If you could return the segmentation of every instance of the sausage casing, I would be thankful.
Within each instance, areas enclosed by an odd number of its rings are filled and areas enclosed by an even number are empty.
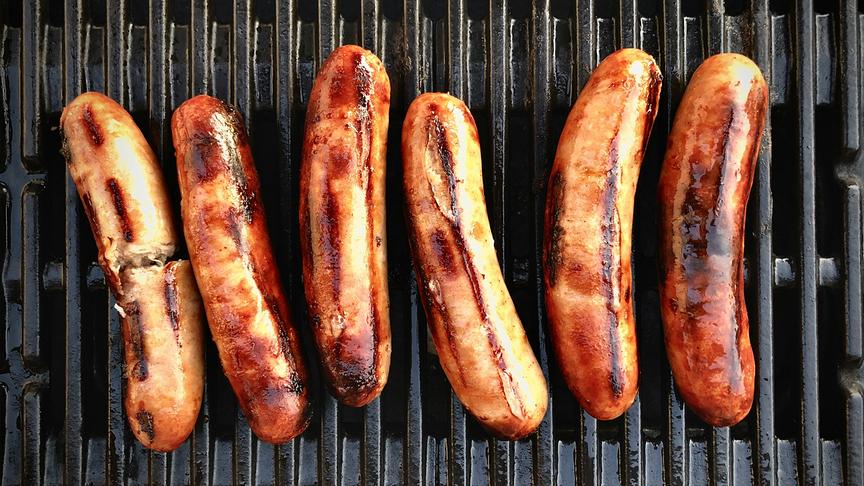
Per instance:
[[[181,195],[181,211],[187,245],[212,334],[217,346],[223,368],[252,430],[264,441],[282,443],[302,433],[311,419],[306,372],[299,343],[274,259],[260,196],[260,186],[242,118],[234,109],[217,99],[202,94],[184,102],[172,116],[172,127]]]
[[[546,383],[505,284],[497,258],[485,206],[479,141],[474,119],[462,101],[442,93],[427,93],[414,100],[407,113],[402,131],[402,149],[407,215],[414,266],[430,329],[441,364],[457,396],[482,425],[499,437],[513,439],[523,437],[536,429],[546,412],[548,397]]]
[[[661,308],[667,353],[676,383],[687,405],[710,425],[730,426],[743,419],[751,408],[754,391],[754,358],[749,335],[749,325],[744,296],[743,246],[745,215],[768,105],[768,89],[759,68],[746,57],[735,54],[720,54],[707,59],[695,72],[680,103],[669,138],[659,183]]]
[[[76,97],[64,110],[60,122],[63,133],[63,150],[71,176],[76,185],[97,244],[99,262],[112,289],[119,294],[123,294],[119,275],[121,267],[164,263],[175,251],[179,237],[176,230],[160,166],[151,148],[129,113],[113,100],[99,93],[89,92]]]
[[[194,429],[202,398],[204,369],[201,303],[188,261],[169,261],[177,248],[177,235],[160,167],[152,150],[129,114],[116,102],[98,93],[86,93],[79,96],[66,107],[61,118],[64,156],[80,196],[98,247],[98,259],[121,312],[125,360],[125,408],[132,431],[141,443],[154,450],[169,451],[178,447]]]
[[[310,320],[324,370],[334,394],[342,403],[353,406],[365,405],[379,395],[387,381],[391,353],[387,267],[385,200],[386,142],[389,114],[390,86],[384,66],[374,54],[360,47],[348,45],[334,50],[317,75],[308,106],[300,184],[299,218],[305,292]]]
[[[553,345],[565,381],[584,409],[596,418],[608,420],[618,417],[633,403],[638,387],[637,342],[632,298],[631,259],[632,222],[636,186],[644,151],[655,119],[661,84],[660,71],[652,57],[639,49],[624,49],[611,54],[597,66],[572,109],[562,132],[549,180],[545,215],[544,264],[545,296]]]
[[[122,329],[125,345],[126,378],[125,407],[133,432],[143,444],[153,449],[167,451],[177,448],[194,428],[202,400],[204,371],[202,334],[203,309],[189,261],[171,261],[164,266],[123,269],[121,276],[125,291],[118,304],[123,316]]]

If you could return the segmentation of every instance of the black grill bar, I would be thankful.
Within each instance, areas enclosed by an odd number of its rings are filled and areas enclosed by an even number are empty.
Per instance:
[[[549,157],[549,133],[550,89],[552,53],[552,40],[550,30],[551,17],[549,0],[535,0],[532,4],[530,20],[530,32],[533,42],[528,52],[533,56],[533,62],[529,62],[533,83],[531,105],[533,150],[533,184],[538,185],[542,183]],[[538,429],[533,463],[535,483],[539,485],[554,484],[561,478],[556,475],[556,465],[561,462],[561,458],[556,456],[560,451],[555,442],[553,426],[556,409],[556,400],[554,396],[550,396],[547,413]],[[535,287],[536,323],[545,322],[545,305],[543,289],[542,270],[543,213],[545,206],[545,198],[542,191],[535,191],[533,201],[534,218],[533,231],[534,254],[533,272]],[[548,386],[553,387],[550,371],[551,351],[545,329],[537,325],[537,357]],[[531,478],[517,475],[523,482]],[[573,464],[572,456],[568,464]]]
[[[772,232],[759,230],[755,233],[757,237],[748,239],[748,243],[755,241],[755,265],[756,310],[750,313],[752,329],[756,330],[753,341],[754,351],[757,357],[757,373],[760,378],[756,382],[757,397],[755,402],[757,435],[754,449],[758,473],[756,477],[761,485],[776,485],[776,473],[774,412],[773,308],[773,272]],[[754,183],[754,190],[750,193],[753,200],[749,210],[756,228],[772,228],[771,170],[772,138],[770,129],[772,112],[768,110]],[[754,26],[754,59],[768,80],[773,78],[772,68],[771,19],[768,0],[754,0],[751,4]]]
[[[66,250],[64,260],[66,322],[65,335],[65,379],[64,428],[62,437],[64,470],[63,481],[67,483],[80,483],[82,478],[82,430],[81,385],[82,381],[81,366],[81,267],[79,259],[81,228],[76,190],[70,176],[66,175],[65,194],[65,223]],[[66,67],[65,100],[69,103],[81,89],[81,79],[83,71],[81,56],[82,19],[80,2],[73,0],[66,0],[64,8],[64,66]],[[22,56],[26,58],[29,54],[25,51]]]
[[[801,408],[800,479],[807,484],[820,484],[822,480],[821,446],[819,438],[819,408],[818,399],[819,377],[818,373],[817,300],[816,292],[817,266],[815,216],[815,156],[813,140],[814,136],[814,36],[813,5],[811,0],[796,0],[794,14],[795,64],[797,91],[797,122],[799,176],[801,199],[799,285],[801,312]]]
[[[0,405],[4,410],[2,484],[27,484],[557,484],[864,484],[864,360],[862,356],[862,226],[861,75],[864,16],[860,0],[781,2],[777,1],[593,0],[476,1],[472,0],[237,0],[233,2],[150,0],[146,3],[97,0],[0,2],[0,117],[0,198],[3,202],[3,344],[0,348]],[[201,417],[190,440],[174,453],[147,452],[130,434],[123,409],[123,350],[118,317],[96,261],[92,237],[60,155],[57,127],[62,106],[84,90],[104,91],[131,111],[163,163],[171,197],[178,198],[169,115],[193,94],[209,93],[234,103],[246,119],[257,163],[276,256],[312,368],[317,414],[305,435],[280,447],[260,442],[250,431],[221,372],[214,345],[207,346],[207,381]],[[656,276],[656,184],[672,117],[692,72],[706,56],[723,51],[740,51],[758,62],[772,87],[772,102],[751,197],[746,240],[747,295],[758,376],[753,413],[738,426],[713,430],[688,411],[675,390],[663,348]],[[634,224],[634,284],[642,372],[640,397],[624,417],[610,422],[597,421],[581,411],[559,376],[546,331],[541,260],[546,179],[567,113],[596,63],[618,47],[639,46],[656,57],[665,75],[660,112],[642,169]],[[551,388],[550,408],[536,435],[514,443],[490,439],[450,392],[431,347],[409,257],[402,210],[401,126],[408,103],[422,91],[447,90],[465,100],[479,122],[490,220],[505,278]],[[361,411],[341,406],[325,391],[305,317],[296,217],[299,166],[306,104],[316,71],[331,50],[342,43],[359,43],[377,52],[387,66],[393,87],[388,162],[388,244],[394,349],[390,383],[383,396]]]

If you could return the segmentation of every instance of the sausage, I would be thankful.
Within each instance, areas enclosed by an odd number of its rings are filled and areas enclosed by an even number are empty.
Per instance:
[[[598,419],[611,420],[625,412],[634,401],[638,387],[637,345],[632,291],[631,260],[632,225],[635,191],[643,156],[656,115],[662,77],[653,57],[638,49],[622,49],[608,56],[595,69],[572,109],[562,132],[549,178],[545,212],[543,257],[545,294],[551,336],[557,360],[566,383],[586,411]]]
[[[283,443],[303,432],[311,419],[307,376],[298,336],[294,327],[273,255],[260,194],[260,186],[242,118],[233,108],[212,97],[201,95],[186,101],[172,115],[172,128],[181,197],[181,213],[187,245],[210,327],[226,375],[251,428],[260,439],[273,443]]]
[[[499,438],[513,439],[524,437],[536,429],[546,412],[548,399],[546,383],[505,284],[496,255],[485,205],[478,133],[473,117],[462,101],[443,93],[427,93],[414,100],[407,112],[402,131],[402,149],[407,219],[414,267],[429,326],[442,367],[454,391],[470,413],[487,429]]]
[[[132,432],[145,447],[160,451],[169,451],[177,448],[189,435],[194,427],[202,401],[204,368],[201,301],[188,261],[172,259],[179,242],[160,167],[152,150],[129,114],[116,102],[98,93],[86,93],[79,96],[64,109],[61,119],[64,157],[80,196],[97,245],[98,259],[121,314],[125,361],[125,408]]]
[[[360,47],[349,45],[334,50],[317,75],[308,106],[300,183],[299,221],[303,267],[303,279],[309,317],[325,374],[336,397],[344,404],[357,407],[365,405],[379,395],[387,381],[391,354],[387,268],[385,201],[386,145],[389,115],[390,85],[384,66],[374,54]]]
[[[61,116],[62,148],[70,173],[75,183],[98,247],[98,259],[111,289],[119,296],[123,293],[120,277],[120,268],[128,266],[137,267],[152,264],[163,264],[175,253],[178,237],[160,166],[151,148],[129,113],[113,100],[99,93],[89,92],[76,97],[64,110]]]
[[[189,261],[171,261],[165,265],[126,269],[121,272],[125,293],[118,306],[122,316],[125,361],[127,365],[126,378],[125,408],[133,432],[144,445],[156,450],[169,451],[179,447],[195,426],[202,398],[204,369],[203,350],[203,311],[201,301]]]
[[[667,354],[676,384],[687,405],[700,417],[712,426],[728,426],[740,422],[751,409],[754,392],[754,357],[750,342],[749,325],[744,296],[743,237],[746,210],[768,105],[768,89],[759,68],[748,58],[735,54],[720,54],[707,59],[695,72],[680,103],[669,138],[658,187],[660,244],[660,296]]]

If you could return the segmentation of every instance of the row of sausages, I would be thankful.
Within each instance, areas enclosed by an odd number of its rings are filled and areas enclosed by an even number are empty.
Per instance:
[[[280,444],[303,432],[311,417],[308,375],[267,232],[259,181],[242,117],[222,101],[201,95],[184,102],[172,115],[172,129],[181,199],[182,232],[190,261],[179,259],[182,244],[157,159],[129,114],[111,98],[86,92],[70,103],[62,114],[63,152],[96,240],[100,262],[122,318],[125,359],[125,407],[132,431],[146,447],[166,451],[178,447],[191,432],[199,412],[203,387],[203,322],[205,315],[225,372],[251,428],[263,440]],[[661,304],[669,362],[685,402],[708,423],[721,426],[739,422],[751,408],[754,367],[743,295],[742,255],[744,215],[765,116],[767,89],[758,68],[744,56],[725,54],[707,59],[694,75],[680,105],[670,136],[659,187]],[[662,75],[651,56],[634,48],[610,54],[595,70],[573,108],[563,130],[547,188],[543,265],[550,329],[558,362],[568,386],[588,412],[601,419],[617,418],[632,404],[639,385],[630,256],[634,196],[641,162],[658,107]],[[496,255],[485,204],[478,131],[465,103],[444,93],[426,93],[412,102],[403,123],[401,148],[407,225],[415,272],[430,330],[445,374],[468,411],[494,435],[515,440],[533,432],[547,412],[547,385],[506,287]],[[342,46],[331,54],[316,77],[308,107],[301,168],[299,215],[303,275],[308,317],[331,392],[345,405],[363,406],[378,396],[387,382],[391,350],[386,252],[385,175],[391,86],[382,62],[358,46]]]

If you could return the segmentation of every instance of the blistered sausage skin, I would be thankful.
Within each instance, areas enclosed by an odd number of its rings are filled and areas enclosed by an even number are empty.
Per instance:
[[[480,151],[477,129],[472,115],[462,101],[443,93],[427,93],[417,98],[409,107],[403,126],[402,149],[407,218],[414,266],[429,326],[441,364],[453,389],[466,408],[489,431],[502,438],[518,439],[534,431],[546,413],[548,397],[546,383],[505,284],[497,258],[485,206]]]
[[[322,364],[333,394],[345,405],[363,406],[379,395],[387,381],[391,350],[386,252],[385,199],[386,141],[389,116],[390,86],[384,66],[374,54],[360,47],[351,45],[338,48],[327,59],[316,78],[308,106],[301,173],[299,214],[304,284],[309,316]]]
[[[311,418],[306,372],[299,341],[283,291],[268,235],[264,211],[259,193],[260,187],[244,125],[239,113],[221,101],[202,94],[184,102],[172,116],[172,127],[181,195],[181,212],[187,245],[212,334],[218,349],[222,366],[250,426],[260,439],[273,443],[282,443],[302,433]]]
[[[660,296],[667,354],[678,389],[688,406],[699,416],[713,426],[731,426],[743,419],[751,408],[754,391],[754,358],[749,335],[749,325],[744,296],[743,255],[745,215],[768,105],[768,89],[759,68],[746,57],[735,54],[720,54],[707,59],[695,72],[679,105],[669,138],[658,188],[660,224]]]
[[[201,303],[190,266],[186,261],[169,261],[174,253],[178,239],[160,167],[152,150],[128,113],[116,102],[98,93],[86,93],[79,96],[66,107],[61,117],[64,156],[80,196],[97,245],[99,261],[121,313],[125,361],[124,384],[124,403],[131,430],[143,445],[154,450],[169,451],[178,447],[191,433],[198,415],[202,398],[204,366],[202,335],[203,329]]]
[[[586,411],[598,419],[609,420],[618,417],[633,403],[638,387],[638,361],[631,275],[631,249],[634,197],[644,151],[656,115],[662,77],[652,57],[639,49],[624,49],[611,54],[597,66],[572,109],[562,132],[549,180],[545,215],[544,264],[545,295],[551,336],[557,360],[568,387]]]

